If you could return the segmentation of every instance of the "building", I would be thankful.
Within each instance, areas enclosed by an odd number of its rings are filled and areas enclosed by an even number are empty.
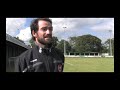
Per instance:
[[[29,46],[25,45],[26,44],[17,39],[7,34],[6,35],[6,72],[13,72],[14,70],[14,66],[15,58],[19,55],[25,51],[30,48]]]

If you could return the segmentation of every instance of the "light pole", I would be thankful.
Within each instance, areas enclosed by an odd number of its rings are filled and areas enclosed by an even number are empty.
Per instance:
[[[109,42],[110,46],[110,56],[112,56],[112,50],[111,39],[111,34],[112,30],[109,30],[110,34],[110,44]]]
[[[64,41],[64,57],[66,54],[66,49],[65,38]],[[64,29],[64,35],[65,33],[65,28],[67,27],[63,27]]]

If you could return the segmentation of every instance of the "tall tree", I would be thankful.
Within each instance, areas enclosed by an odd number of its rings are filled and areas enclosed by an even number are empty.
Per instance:
[[[64,40],[60,40],[62,41],[59,41],[57,46],[56,47],[62,51],[64,54]],[[68,41],[65,41],[66,52],[67,54],[71,51],[71,47]]]
[[[110,39],[107,39],[104,44],[104,47],[106,47],[108,53],[110,53]],[[112,38],[111,41],[112,54],[113,56],[114,54],[114,38]]]
[[[53,47],[56,47],[58,43],[58,38],[54,36],[53,37],[52,39]]]
[[[76,37],[72,37],[72,39],[69,39],[73,42],[75,42],[71,45],[74,46],[75,51],[80,53],[89,52],[87,53],[92,52],[101,52],[101,41],[98,37],[90,35],[89,33],[88,35],[84,35]]]
[[[102,48],[101,52],[104,53],[108,53],[108,51],[109,53],[108,48],[105,44],[105,43],[102,44]]]
[[[75,49],[77,37],[69,37],[69,43],[71,47],[71,51],[69,52],[76,52]]]
[[[64,52],[64,40],[60,40],[62,41],[59,41],[56,47],[57,48],[61,50],[61,52],[65,53]]]

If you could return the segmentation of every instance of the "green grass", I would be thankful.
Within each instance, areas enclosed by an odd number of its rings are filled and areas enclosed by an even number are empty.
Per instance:
[[[114,72],[114,58],[85,58],[81,57],[83,58],[77,57],[79,58],[75,57],[77,58],[65,58],[64,72]]]

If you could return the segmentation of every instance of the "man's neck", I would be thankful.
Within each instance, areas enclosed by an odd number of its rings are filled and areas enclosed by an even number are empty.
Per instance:
[[[45,45],[35,41],[35,43],[38,47],[39,45],[39,48],[50,48],[52,46],[50,45]]]
[[[40,47],[38,48],[45,48],[45,45],[42,44],[36,41],[35,40],[35,44],[38,46]]]

